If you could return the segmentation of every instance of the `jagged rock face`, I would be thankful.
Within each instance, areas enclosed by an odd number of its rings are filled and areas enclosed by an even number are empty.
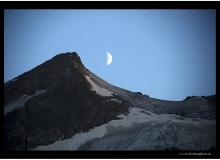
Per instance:
[[[54,142],[60,139],[64,139],[72,137],[75,134],[79,132],[85,132],[94,127],[118,118],[116,117],[121,113],[126,113],[128,106],[127,102],[122,100],[122,103],[118,103],[109,100],[109,97],[103,97],[99,95],[94,91],[91,91],[91,86],[85,78],[85,69],[78,56],[76,53],[66,53],[55,56],[55,57],[30,71],[25,73],[17,78],[18,80],[6,83],[4,89],[5,94],[4,103],[6,107],[23,95],[31,96],[38,90],[45,90],[45,93],[34,96],[21,106],[5,114],[4,120],[5,144],[5,148],[8,150],[28,150],[36,147],[39,145],[46,145]]]

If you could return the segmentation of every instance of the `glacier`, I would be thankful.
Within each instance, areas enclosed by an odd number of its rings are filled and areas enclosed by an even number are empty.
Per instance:
[[[59,140],[52,144],[45,146],[39,146],[32,150],[162,150],[175,148],[176,149],[189,150],[197,148],[199,150],[206,150],[211,148],[214,140],[215,140],[215,125],[216,127],[215,121],[211,120],[185,118],[172,114],[162,114],[158,115],[140,108],[133,107],[129,109],[129,114],[122,114],[117,117],[122,119],[113,120],[106,124],[101,125],[91,129],[87,132],[83,133],[77,133],[71,138],[63,140]]]

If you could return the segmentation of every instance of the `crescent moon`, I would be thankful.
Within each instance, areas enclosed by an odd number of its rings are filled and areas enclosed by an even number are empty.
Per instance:
[[[108,51],[106,55],[107,55],[107,61],[106,65],[110,65],[112,62],[112,56]]]

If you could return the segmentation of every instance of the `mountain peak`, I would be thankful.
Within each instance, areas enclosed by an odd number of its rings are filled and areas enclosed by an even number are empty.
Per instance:
[[[66,52],[64,53],[59,54],[55,56],[50,60],[55,60],[59,62],[61,62],[61,66],[63,64],[67,64],[65,65],[69,64],[71,67],[73,64],[74,68],[78,69],[76,68],[81,68],[81,69],[85,67],[83,65],[80,58],[76,52]]]
[[[80,60],[80,58],[77,53],[78,52],[66,52],[58,54],[52,58],[63,58],[69,56],[70,57],[79,58]]]
[[[17,82],[13,81],[10,81],[4,85],[7,89],[5,91],[5,95],[6,99],[10,95],[11,99],[15,99],[19,97],[20,95],[25,94],[30,95],[28,94],[33,94],[37,90],[46,89],[44,88],[51,89],[56,88],[57,85],[63,83],[63,81],[79,81],[76,79],[80,79],[82,82],[81,77],[83,76],[84,70],[85,68],[80,59],[80,58],[76,52],[68,52],[64,53],[58,54],[57,55],[29,71],[22,74],[15,78]],[[16,87],[16,91],[12,91],[15,89]],[[7,103],[7,100],[4,101]]]
[[[85,68],[76,52],[68,52],[59,54],[49,60],[29,71],[17,77],[17,80],[12,82],[6,86],[4,86],[4,109],[5,121],[6,145],[6,149],[13,150],[28,150],[36,147],[40,145],[48,145],[56,141],[61,137],[64,139],[70,138],[78,133],[87,132],[92,128],[110,122],[111,120],[118,119],[118,115],[127,113],[129,106],[126,101],[118,96],[108,95],[101,96],[99,93],[111,92],[95,80],[92,75],[88,75]]]

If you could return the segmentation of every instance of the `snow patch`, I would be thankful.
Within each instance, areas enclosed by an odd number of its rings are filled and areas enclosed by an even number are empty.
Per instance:
[[[206,98],[201,97],[200,99],[202,99],[204,101],[209,101],[205,99]]]
[[[79,133],[75,134],[72,138],[63,140],[59,140],[56,142],[52,144],[45,146],[39,146],[32,150],[76,150],[83,144],[92,139],[97,138],[103,137],[106,133],[106,124],[101,126],[100,126],[89,130],[89,132],[83,133]]]
[[[28,100],[32,98],[41,94],[43,94],[47,91],[45,90],[39,90],[37,91],[33,94],[29,96],[27,95],[23,95],[17,99],[10,103],[5,106],[4,107],[4,115],[5,115],[10,112],[13,111],[13,110],[23,106]]]
[[[96,92],[98,95],[103,96],[112,96],[113,92],[110,91],[104,88],[99,86],[93,81],[92,80],[90,77],[85,75],[86,80],[90,83],[91,87],[91,90]]]
[[[193,100],[201,100],[208,101],[206,99],[201,96],[196,96],[190,99]]]
[[[122,103],[122,101],[114,98],[111,98],[111,101],[116,101],[114,102]]]

